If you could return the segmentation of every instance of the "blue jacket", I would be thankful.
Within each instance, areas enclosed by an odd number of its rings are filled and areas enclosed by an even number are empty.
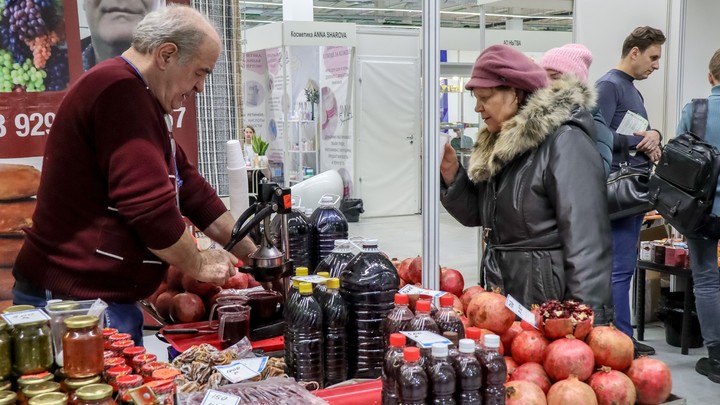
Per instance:
[[[704,139],[709,143],[720,149],[720,115],[720,84],[712,88],[710,96],[708,98],[708,117],[705,136]],[[692,102],[689,102],[683,109],[676,133],[678,135],[688,132],[690,130],[692,119]],[[720,183],[719,181],[713,206],[712,214],[716,216],[720,216]]]
[[[596,131],[596,148],[602,157],[605,175],[606,179],[611,172],[611,168],[613,159],[613,132],[607,125],[597,105],[592,112]]]

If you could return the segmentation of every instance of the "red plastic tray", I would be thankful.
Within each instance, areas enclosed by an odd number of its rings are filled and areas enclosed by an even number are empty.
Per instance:
[[[379,379],[340,387],[319,390],[314,392],[315,395],[323,399],[332,405],[362,405],[381,404],[382,400],[382,383]]]
[[[179,352],[183,352],[193,346],[205,343],[221,349],[219,338],[217,333],[202,333],[200,334],[163,334],[163,336],[171,346]],[[260,349],[266,352],[270,352],[284,349],[284,340],[282,336],[251,342],[253,350]],[[209,327],[218,325],[218,321],[214,321],[210,323],[206,321],[201,322],[180,324],[169,325],[162,328],[160,331],[161,335],[164,330],[192,328],[190,329],[208,329]]]

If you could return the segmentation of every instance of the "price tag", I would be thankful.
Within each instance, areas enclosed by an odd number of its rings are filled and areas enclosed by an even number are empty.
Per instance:
[[[398,292],[404,294],[412,295],[416,294],[423,295],[427,295],[436,298],[442,295],[446,294],[446,292],[433,290],[424,289],[416,286],[408,284],[400,289]]]
[[[206,394],[201,403],[201,405],[239,405],[241,398],[237,396],[210,389]]]
[[[523,320],[531,325],[536,329],[538,328],[536,324],[536,319],[535,314],[522,305],[515,299],[509,294],[506,299],[506,307],[509,309]]]
[[[444,337],[429,331],[404,331],[400,332],[408,338],[414,341],[419,344],[423,348],[431,348],[434,343],[452,344],[450,340]]]
[[[252,358],[236,360],[226,365],[216,366],[215,367],[222,375],[232,383],[235,383],[252,378],[259,375],[265,367],[267,363],[268,357],[262,357],[258,358]]]
[[[3,319],[11,326],[16,325],[29,323],[33,322],[44,321],[49,321],[50,317],[43,311],[39,309],[33,309],[29,310],[23,311],[6,314],[2,314]]]
[[[327,280],[327,278],[321,276],[313,275],[310,275],[306,276],[296,276],[291,279],[296,280],[297,280],[301,282],[307,282],[315,284],[328,281]]]

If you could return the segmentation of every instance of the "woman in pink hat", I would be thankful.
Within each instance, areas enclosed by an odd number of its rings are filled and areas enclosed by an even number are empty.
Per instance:
[[[523,54],[507,46],[497,45],[486,49],[475,62],[470,79],[465,86],[477,98],[475,111],[481,114],[486,126],[480,132],[467,168],[461,166],[453,149],[446,144],[441,165],[441,201],[450,214],[465,226],[484,226],[486,246],[481,283],[487,288],[500,288],[503,293],[511,295],[527,307],[553,299],[561,300],[572,299],[584,302],[594,308],[596,324],[610,322],[613,313],[611,295],[611,243],[605,191],[605,177],[602,163],[595,148],[595,130],[591,110],[595,103],[594,91],[576,78],[564,77],[549,84],[546,72]]]

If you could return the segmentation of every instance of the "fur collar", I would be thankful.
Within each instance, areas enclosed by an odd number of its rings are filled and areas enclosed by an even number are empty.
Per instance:
[[[590,111],[595,105],[596,93],[593,87],[589,87],[574,76],[565,75],[559,79],[552,82],[548,87],[537,90],[530,95],[525,105],[514,117],[503,123],[500,132],[496,134],[490,134],[486,128],[480,131],[470,159],[468,172],[470,179],[476,182],[486,181],[498,173],[512,160],[528,151],[538,148],[546,138],[555,132],[561,125],[569,120],[576,109],[581,106]]]

